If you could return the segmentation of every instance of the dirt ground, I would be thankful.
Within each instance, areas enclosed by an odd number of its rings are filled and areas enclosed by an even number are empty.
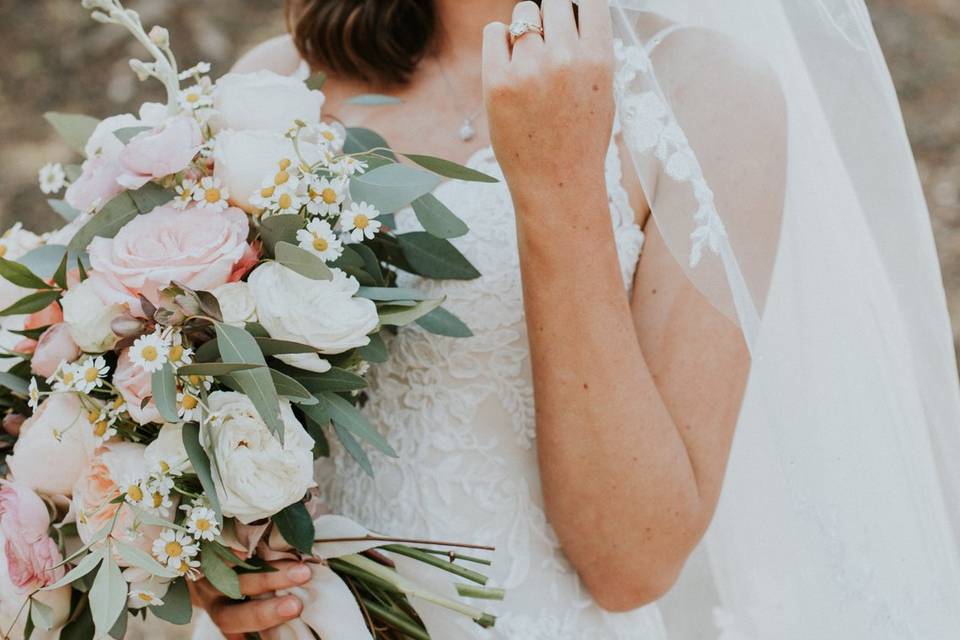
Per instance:
[[[0,228],[19,220],[36,230],[45,230],[59,223],[36,188],[36,170],[48,160],[67,160],[71,157],[47,127],[40,114],[51,109],[89,113],[98,117],[131,109],[146,95],[126,65],[126,59],[141,52],[118,27],[105,27],[91,22],[77,0],[0,0]],[[930,205],[955,327],[960,328],[960,110],[957,97],[960,92],[960,0],[867,0],[896,81]],[[128,4],[141,11],[146,24],[160,22],[170,29],[184,66],[201,59],[214,63],[214,73],[223,73],[237,56],[255,43],[282,30],[281,0],[145,0]]]

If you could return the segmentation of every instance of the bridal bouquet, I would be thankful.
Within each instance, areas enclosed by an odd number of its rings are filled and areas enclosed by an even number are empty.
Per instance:
[[[210,79],[208,64],[179,72],[165,29],[144,30],[138,15],[114,0],[82,0],[96,21],[124,26],[143,44],[152,59],[130,63],[141,79],[156,78],[166,86],[169,101],[99,121],[80,115],[48,114],[48,120],[85,158],[81,166],[48,165],[40,171],[41,187],[46,194],[67,193],[49,204],[70,222],[63,229],[38,237],[18,224],[0,238],[0,377],[3,417],[0,457],[0,607],[25,634],[60,629],[69,637],[123,637],[130,612],[185,625],[192,616],[187,581],[204,577],[227,597],[240,598],[239,573],[268,570],[271,559],[306,558],[313,572],[300,631],[327,639],[427,637],[408,595],[445,605],[489,627],[494,618],[458,600],[433,594],[402,576],[401,564],[416,560],[476,584],[455,587],[464,598],[500,597],[480,573],[459,564],[488,562],[421,542],[402,544],[327,512],[314,495],[313,461],[327,453],[331,433],[365,470],[373,472],[365,447],[397,455],[356,408],[363,402],[367,367],[388,357],[381,334],[412,323],[444,336],[467,337],[470,330],[435,299],[395,286],[397,269],[435,278],[474,278],[479,274],[447,239],[467,233],[466,226],[430,194],[442,178],[493,181],[485,175],[435,157],[407,155],[404,164],[377,134],[321,119],[322,78],[300,80],[267,72]],[[396,235],[391,214],[411,204],[426,231]],[[359,103],[381,103],[386,97],[360,96]]]

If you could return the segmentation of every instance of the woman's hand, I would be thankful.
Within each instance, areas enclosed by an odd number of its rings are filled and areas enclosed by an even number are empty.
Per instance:
[[[238,602],[228,598],[214,588],[207,579],[189,583],[193,604],[207,611],[213,621],[229,640],[237,639],[242,640],[245,634],[266,631],[298,617],[303,610],[303,603],[294,596],[275,597]],[[309,581],[312,575],[309,567],[301,563],[291,561],[272,564],[277,571],[265,573],[249,573],[239,575],[241,593],[245,596],[256,597],[302,585]]]
[[[485,29],[483,63],[484,91],[494,149],[515,198],[519,205],[527,196],[537,198],[547,190],[554,192],[579,185],[603,184],[604,162],[610,139],[615,109],[612,88],[613,58],[611,18],[606,0],[582,0],[579,4],[579,29],[571,0],[542,0],[542,9],[530,1],[518,3],[513,19],[543,26],[543,37],[534,31],[522,36],[511,47],[508,26],[494,22]]]

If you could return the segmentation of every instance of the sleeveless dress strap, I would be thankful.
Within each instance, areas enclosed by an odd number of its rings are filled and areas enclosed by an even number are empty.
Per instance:
[[[644,47],[648,56],[652,54],[656,47],[660,45],[664,40],[675,32],[681,29],[685,25],[675,24],[661,30],[648,40]]]

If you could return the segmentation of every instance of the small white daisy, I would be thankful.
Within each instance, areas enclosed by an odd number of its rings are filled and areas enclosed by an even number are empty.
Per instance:
[[[28,387],[28,406],[35,411],[39,405],[41,395],[36,378],[32,377]]]
[[[334,261],[342,254],[342,244],[329,223],[323,220],[314,219],[307,225],[306,229],[299,230],[296,235],[300,247],[316,255],[325,261]]]
[[[372,239],[381,228],[382,223],[374,219],[379,216],[379,212],[371,205],[361,201],[361,203],[351,203],[349,210],[344,212],[340,220],[343,230],[350,233],[351,238],[356,242],[361,242],[364,238]]]
[[[169,567],[172,569],[177,571],[179,575],[184,576],[191,580],[198,580],[201,574],[199,570],[200,562],[193,558],[183,558],[178,567]]]
[[[148,492],[143,482],[137,481],[128,483],[124,492],[124,500],[131,505],[137,506],[146,505],[148,497]]]
[[[174,334],[171,347],[168,356],[171,363],[177,366],[185,366],[192,363],[194,354],[193,350],[183,345],[182,335],[179,332]]]
[[[131,606],[135,608],[142,608],[148,606],[162,606],[165,602],[155,594],[149,591],[141,589],[136,590],[131,590],[128,596]]]
[[[110,416],[107,412],[103,412],[97,419],[91,421],[94,436],[98,447],[104,443],[110,440],[117,435],[117,430],[114,426],[116,420],[116,416]]]
[[[78,366],[77,371],[79,375],[75,387],[82,393],[88,394],[95,389],[102,386],[104,379],[109,373],[109,367],[102,356],[89,356],[83,363]]]
[[[208,391],[212,388],[213,380],[212,376],[190,375],[185,378],[185,384],[190,388],[198,391],[201,389]]]
[[[199,553],[199,549],[194,539],[183,532],[170,529],[165,529],[153,543],[152,548],[153,555],[170,569],[180,571],[182,563],[187,562],[189,567],[189,561]]]
[[[204,75],[210,72],[211,68],[211,64],[207,62],[200,62],[193,67],[192,67],[181,72],[179,75],[179,80],[186,80],[190,78]]]
[[[147,494],[143,505],[150,512],[162,515],[168,514],[173,505],[169,493],[165,494],[155,490]]]
[[[330,170],[344,177],[354,176],[353,175],[365,173],[367,167],[366,163],[352,156],[343,156],[334,160],[330,164]]]
[[[48,163],[39,170],[38,177],[40,188],[43,193],[48,195],[57,193],[63,189],[66,185],[66,175],[63,166],[59,163]]]
[[[215,512],[211,509],[203,507],[195,507],[191,509],[186,526],[189,532],[196,538],[209,541],[214,540],[220,531]]]
[[[222,211],[228,207],[229,192],[226,188],[222,186],[220,180],[211,176],[207,176],[202,179],[199,184],[194,190],[194,201],[198,203],[201,208],[208,209],[215,211]]]
[[[72,391],[76,390],[78,381],[80,380],[80,373],[78,367],[74,364],[63,361],[56,370],[53,376],[47,379],[47,383],[53,385],[54,391]]]
[[[177,393],[177,404],[179,417],[186,422],[199,421],[202,415],[202,408],[198,397],[187,390]]]
[[[267,209],[277,214],[297,214],[306,202],[306,198],[305,193],[300,193],[299,184],[293,180],[282,186],[278,186],[271,201],[271,205]]]
[[[309,134],[315,137],[320,144],[334,152],[338,153],[342,150],[345,139],[345,130],[340,126],[327,123],[320,123],[309,128]]]
[[[118,395],[107,407],[108,412],[110,417],[114,418],[118,417],[127,410],[125,399],[122,396]]]
[[[149,373],[159,371],[167,361],[171,346],[157,331],[137,338],[129,350],[131,361]]]
[[[179,210],[185,209],[194,202],[194,196],[197,183],[189,179],[185,179],[182,183],[176,186],[176,195],[173,202],[173,206]]]
[[[213,103],[213,97],[206,92],[204,87],[200,85],[195,85],[180,92],[178,99],[181,108],[194,111],[207,108],[212,107]]]
[[[308,186],[308,195],[310,200],[307,204],[307,210],[310,214],[323,216],[339,214],[343,203],[347,195],[347,184],[345,180],[341,179],[330,180],[326,178],[319,178],[313,177]]]

